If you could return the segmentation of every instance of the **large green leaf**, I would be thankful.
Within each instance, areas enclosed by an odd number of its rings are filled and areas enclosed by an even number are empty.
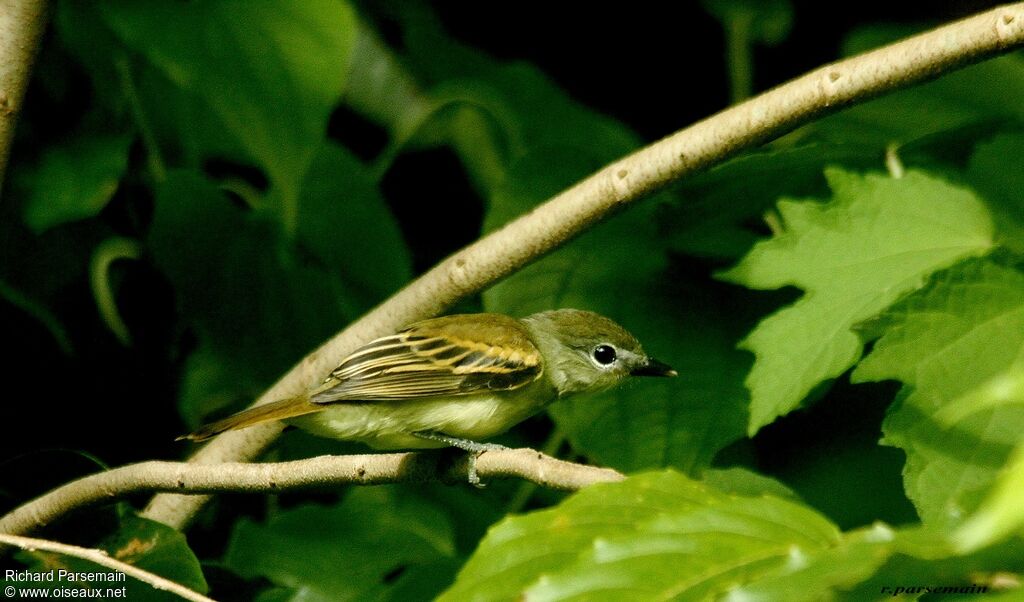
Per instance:
[[[834,194],[830,203],[784,200],[777,205],[785,229],[769,240],[758,243],[738,265],[724,274],[724,278],[751,288],[772,289],[796,285],[807,293],[796,303],[763,320],[741,345],[757,356],[746,382],[752,396],[749,430],[750,434],[791,410],[818,384],[841,374],[858,360],[864,345],[852,327],[878,314],[901,296],[921,286],[927,276],[962,259],[988,252],[992,248],[993,227],[987,210],[972,192],[912,170],[899,180],[879,175],[863,176],[834,169],[826,172]]]
[[[723,594],[735,585],[786,565],[795,556],[835,545],[840,534],[829,521],[800,504],[769,495],[747,496],[725,494],[670,471],[633,476],[621,483],[594,485],[576,494],[555,508],[506,519],[492,528],[441,600],[576,599],[704,599]]]
[[[593,397],[571,400],[552,406],[552,416],[577,449],[597,461],[627,470],[668,465],[694,472],[708,465],[715,452],[742,435],[746,400],[740,382],[747,363],[733,348],[735,337],[711,292],[698,288],[696,281],[673,277],[655,227],[656,200],[647,203],[596,227],[564,248],[528,266],[484,293],[486,309],[521,316],[551,308],[572,307],[596,311],[615,319],[639,337],[648,352],[678,369],[679,379],[642,379]],[[493,196],[486,226],[495,227],[529,208],[594,166],[579,151],[550,149],[525,157],[509,173],[502,189]]]
[[[452,528],[449,519],[441,509],[419,497],[392,487],[354,488],[339,505],[329,507],[308,505],[282,511],[263,525],[244,520],[236,525],[225,560],[230,569],[245,577],[264,576],[276,584],[294,590],[286,599],[335,601],[395,598],[388,592],[393,588],[424,592],[407,578],[427,579],[426,571],[450,570],[450,560],[455,554]],[[434,582],[438,589],[446,584]]]
[[[216,0],[192,4],[164,1],[143,4],[110,0],[99,4],[103,17],[125,46],[144,59],[147,76],[158,72],[165,84],[141,88],[142,111],[168,120],[175,136],[196,159],[233,148],[266,170],[282,205],[282,216],[289,231],[294,227],[300,185],[326,131],[327,118],[342,91],[356,34],[355,18],[351,7],[342,0],[297,0],[258,4],[241,0]]]
[[[979,259],[940,273],[926,288],[893,306],[874,327],[885,333],[852,375],[855,381],[898,379],[907,385],[884,423],[885,443],[902,448],[906,452],[905,487],[925,523],[943,526],[959,523],[975,506],[992,484],[1024,429],[1024,406],[1021,402],[1020,372],[1024,366],[1024,273]]]

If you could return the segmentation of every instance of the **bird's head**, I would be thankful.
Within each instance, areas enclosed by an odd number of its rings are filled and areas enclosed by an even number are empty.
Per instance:
[[[615,385],[628,376],[676,376],[677,372],[667,365],[648,356],[637,339],[614,321],[594,312],[572,309],[561,309],[534,314],[523,319],[541,352],[549,377],[561,396],[603,390]]]

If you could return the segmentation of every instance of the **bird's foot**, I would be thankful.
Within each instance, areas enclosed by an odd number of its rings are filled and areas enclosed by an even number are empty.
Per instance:
[[[420,431],[412,434],[422,438],[445,443],[449,445],[466,451],[468,455],[467,461],[468,465],[468,482],[475,487],[484,489],[485,485],[481,481],[476,470],[476,459],[486,451],[504,450],[509,448],[503,445],[492,443],[483,443],[451,436],[431,431]]]

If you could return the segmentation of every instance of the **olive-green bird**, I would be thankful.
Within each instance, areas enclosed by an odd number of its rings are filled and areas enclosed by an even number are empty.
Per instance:
[[[224,432],[278,419],[324,437],[362,442],[376,449],[434,448],[454,445],[471,453],[470,481],[478,484],[473,466],[476,455],[499,446],[479,442],[504,432],[558,399],[611,388],[629,375],[676,376],[674,369],[648,356],[636,338],[612,320],[590,311],[562,309],[537,313],[521,319],[490,313],[454,315],[418,322],[397,333],[374,340],[346,357],[321,385],[305,395],[256,406],[203,427],[181,439],[202,440]]]

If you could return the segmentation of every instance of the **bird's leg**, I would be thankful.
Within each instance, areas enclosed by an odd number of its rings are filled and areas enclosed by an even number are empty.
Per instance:
[[[464,450],[468,453],[468,482],[477,488],[482,488],[486,485],[481,483],[476,471],[476,460],[482,452],[509,449],[503,445],[492,443],[482,443],[466,439],[459,438],[432,431],[419,431],[412,434],[418,437],[439,442]]]

